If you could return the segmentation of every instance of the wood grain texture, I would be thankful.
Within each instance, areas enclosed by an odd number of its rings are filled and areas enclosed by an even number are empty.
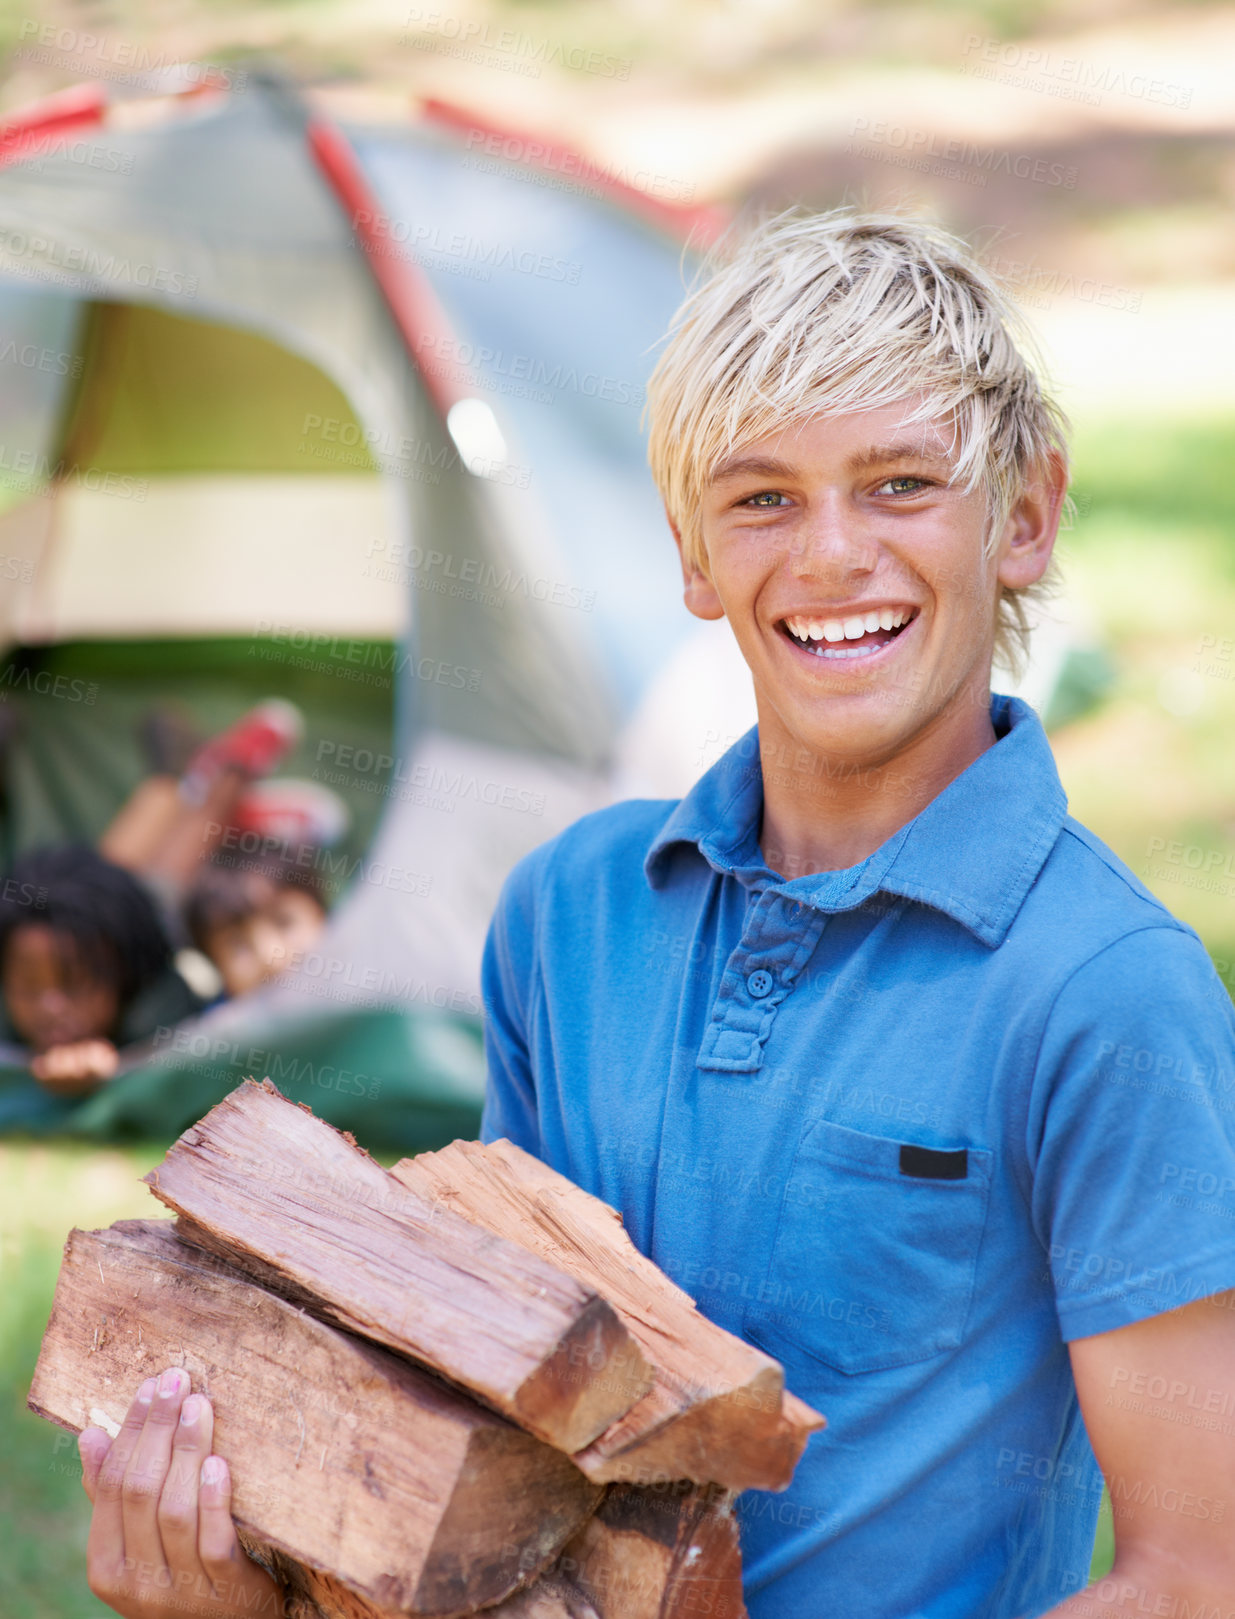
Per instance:
[[[493,1619],[702,1619],[747,1619],[742,1594],[739,1541],[729,1493],[715,1488],[675,1485],[664,1491],[618,1485],[609,1489],[598,1510],[533,1584],[492,1609]]]
[[[617,1212],[505,1139],[491,1144],[457,1141],[442,1150],[399,1161],[390,1172],[401,1184],[442,1209],[507,1236],[609,1300],[655,1376],[652,1389],[574,1456],[581,1469],[596,1482],[620,1481],[645,1485],[682,1477],[732,1488],[786,1489],[811,1432],[823,1426],[824,1418],[784,1390],[782,1369],[774,1359],[707,1320],[688,1296],[633,1246]],[[625,1368],[616,1361],[611,1374],[624,1386]]]
[[[178,1231],[185,1240],[230,1259],[264,1285],[345,1328],[417,1359],[546,1441],[571,1454],[590,1444],[652,1387],[652,1374],[626,1328],[598,1290],[492,1229],[484,1230],[418,1195],[385,1171],[347,1136],[284,1097],[268,1082],[245,1082],[174,1143],[163,1163],[146,1177],[155,1195],[180,1216]]]
[[[71,1233],[28,1403],[36,1412],[78,1432],[98,1409],[118,1425],[142,1379],[168,1365],[182,1365],[215,1407],[215,1448],[233,1464],[233,1512],[246,1545],[279,1564],[331,1619],[388,1619],[389,1614],[451,1616],[500,1600],[550,1561],[590,1514],[601,1496],[567,1457],[405,1361],[308,1316],[218,1260],[177,1240],[170,1221],[122,1222],[106,1231]]]

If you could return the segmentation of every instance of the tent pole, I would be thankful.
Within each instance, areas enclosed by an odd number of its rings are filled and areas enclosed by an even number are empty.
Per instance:
[[[315,161],[345,209],[352,228],[363,249],[371,271],[396,322],[408,353],[444,423],[453,405],[478,391],[458,381],[459,366],[447,373],[432,363],[431,355],[450,352],[454,334],[448,317],[432,286],[411,257],[396,251],[396,244],[379,233],[383,211],[348,141],[337,127],[318,117],[308,120],[305,131]]]

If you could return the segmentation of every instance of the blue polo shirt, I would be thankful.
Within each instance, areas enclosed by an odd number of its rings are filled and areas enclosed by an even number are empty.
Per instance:
[[[754,729],[678,802],[629,801],[586,817],[524,859],[508,877],[489,935],[483,973],[490,1069],[482,1136],[507,1136],[619,1210],[636,1245],[697,1299],[705,1314],[779,1358],[789,1386],[826,1415],[786,1493],[747,1492],[738,1502],[751,1619],[1013,1619],[1041,1613],[1086,1583],[1102,1483],[1079,1413],[1066,1345],[1235,1286],[1235,1023],[1230,1002],[1194,932],[1173,918],[1102,843],[1070,817],[1042,726],[1023,702],[992,699],[997,741],[911,821],[857,867],[785,880],[760,855],[762,775]],[[1108,1397],[1185,1424],[1235,1426],[1224,1395],[1116,1373]],[[1117,1505],[1144,1481],[1113,1481]]]

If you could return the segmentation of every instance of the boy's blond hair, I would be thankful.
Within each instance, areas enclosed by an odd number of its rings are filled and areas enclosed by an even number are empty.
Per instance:
[[[906,419],[952,421],[958,484],[986,492],[989,548],[1021,495],[1056,455],[1066,461],[1067,419],[1038,383],[1031,340],[1016,309],[959,239],[913,218],[840,209],[822,214],[784,213],[730,245],[722,242],[671,323],[669,340],[648,384],[649,462],[690,566],[707,571],[700,521],[701,501],[713,471],[736,446],[820,414],[882,407],[920,393],[925,403]],[[995,654],[1014,669],[1026,649],[1029,625],[1025,604],[1051,590],[1050,575],[1030,588],[1000,591]]]

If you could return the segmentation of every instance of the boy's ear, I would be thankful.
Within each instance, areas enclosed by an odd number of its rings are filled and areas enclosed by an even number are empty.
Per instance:
[[[706,620],[716,620],[724,617],[724,609],[709,577],[697,567],[688,564],[684,554],[682,538],[679,528],[666,509],[666,516],[678,550],[684,584],[684,604],[693,615]]]
[[[1052,454],[1044,467],[1038,470],[1010,514],[1002,538],[997,572],[999,581],[1005,587],[1017,589],[1033,584],[1044,574],[1049,564],[1058,533],[1068,481],[1067,465],[1059,454]]]

